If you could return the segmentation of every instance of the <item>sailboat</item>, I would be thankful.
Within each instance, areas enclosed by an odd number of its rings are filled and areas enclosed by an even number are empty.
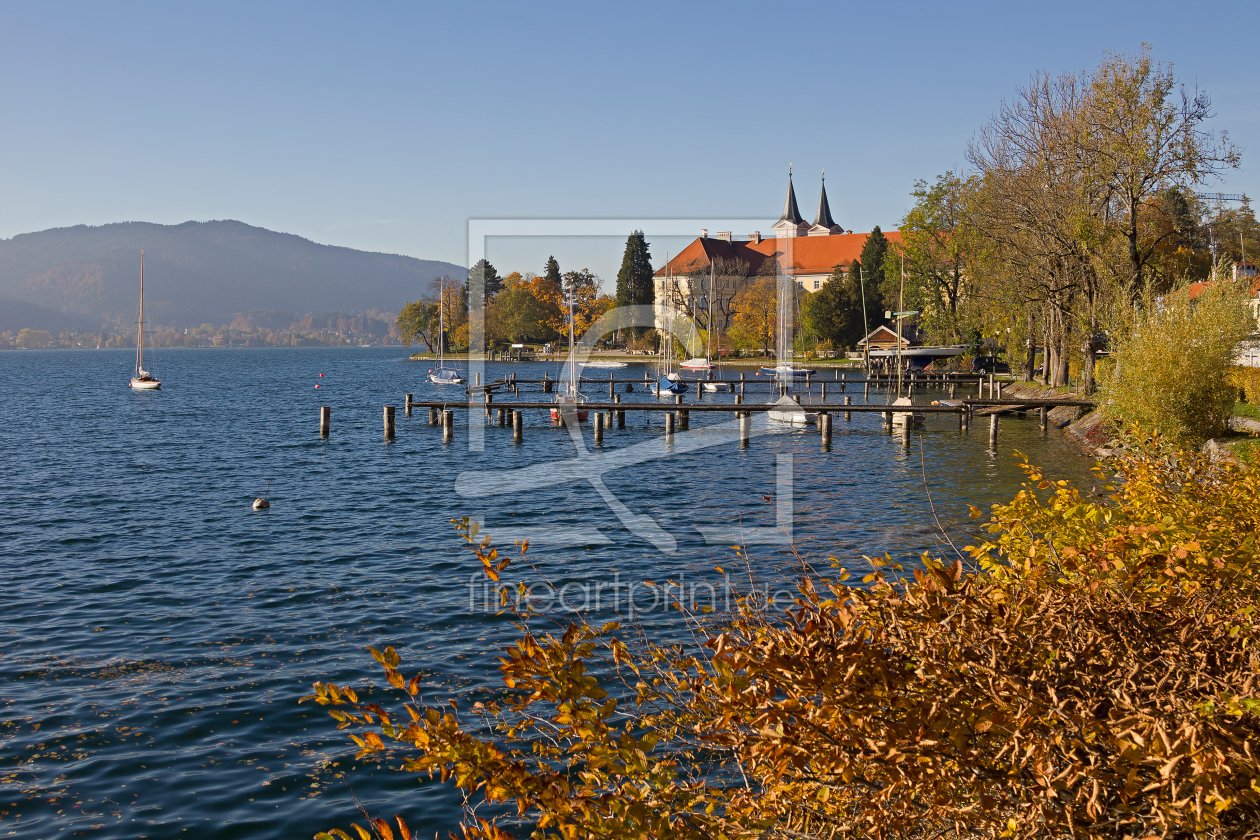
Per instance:
[[[792,343],[789,333],[794,313],[795,299],[795,282],[789,277],[783,276],[779,282],[777,309],[776,344],[777,365],[762,367],[762,371],[773,373],[779,385],[780,397],[766,413],[769,421],[795,425],[814,425],[817,421],[817,413],[805,411],[797,399],[787,394],[791,377],[811,372],[790,365]]]
[[[897,334],[897,351],[896,360],[898,376],[897,383],[897,399],[891,404],[898,407],[915,405],[909,396],[902,396],[903,372],[901,351],[903,342],[904,319],[909,314],[904,311],[904,283],[905,277],[903,256],[901,270],[901,282],[899,294],[899,310],[896,314]],[[892,425],[906,430],[922,425],[925,417],[924,413],[911,411],[893,412],[890,417]]]
[[[142,249],[141,254],[140,285],[140,297],[138,322],[136,362],[134,375],[130,381],[130,388],[140,390],[156,390],[161,388],[161,382],[152,376],[143,366],[143,336],[144,314],[144,254]]]
[[[444,318],[445,303],[444,282],[440,281],[439,312],[438,355],[438,368],[428,372],[431,383],[442,385],[458,385],[466,381],[455,368],[447,369],[444,364],[444,351],[445,341]]]
[[[711,261],[710,288],[708,298],[708,323],[709,327],[707,331],[706,353],[704,357],[694,357],[681,362],[680,368],[686,370],[709,371],[713,366],[711,359],[712,309],[713,279],[714,266]]]
[[[690,369],[710,371],[714,368],[712,349],[712,337],[714,330],[713,304],[715,293],[715,269],[711,261],[710,272],[710,282],[708,298],[708,313],[706,339],[706,354],[703,360],[688,360],[693,362],[698,361],[703,361],[703,366],[697,365]],[[731,383],[708,381],[703,381],[698,385],[698,389],[709,392],[728,391],[734,390]],[[688,363],[682,365],[687,368]]]
[[[666,288],[669,292],[666,297],[666,306],[664,316],[664,330],[662,334],[662,343],[660,360],[661,364],[661,375],[656,383],[648,387],[658,396],[671,396],[685,393],[687,386],[681,379],[678,373],[672,371],[673,349],[673,302],[672,298],[673,284],[672,278],[668,274],[668,257],[667,260],[667,275]]]
[[[556,395],[555,406],[550,409],[551,419],[556,422],[570,419],[575,415],[578,423],[588,420],[589,411],[578,407],[587,400],[585,396],[579,393],[577,367],[575,363],[574,344],[574,327],[573,292],[569,294],[569,380],[567,384],[567,393]]]

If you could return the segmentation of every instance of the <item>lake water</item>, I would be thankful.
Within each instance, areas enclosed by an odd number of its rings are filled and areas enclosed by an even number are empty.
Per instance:
[[[596,454],[629,453],[597,482],[571,475],[576,443],[540,413],[528,416],[524,443],[513,445],[510,429],[485,428],[484,452],[471,451],[462,411],[454,440],[446,443],[423,409],[404,417],[403,392],[422,400],[443,398],[427,380],[428,363],[407,362],[398,348],[163,351],[154,364],[163,390],[137,393],[127,388],[133,357],[129,350],[0,353],[0,549],[5,583],[0,639],[0,837],[304,838],[357,817],[352,792],[376,814],[402,813],[420,838],[456,828],[459,797],[440,782],[355,765],[351,744],[322,708],[296,702],[318,678],[356,684],[380,674],[364,646],[393,644],[404,657],[404,673],[422,672],[426,699],[481,697],[496,683],[496,654],[515,634],[510,621],[484,608],[478,566],[448,521],[474,515],[502,545],[528,535],[537,569],[574,599],[598,583],[603,612],[632,594],[653,632],[672,632],[642,581],[678,579],[723,591],[715,565],[732,563],[730,535],[766,540],[747,548],[760,577],[780,583],[793,555],[778,535],[790,524],[796,552],[815,561],[833,555],[860,570],[860,555],[888,553],[911,562],[923,551],[943,551],[925,495],[924,474],[945,527],[968,531],[967,509],[1010,498],[1022,478],[1012,451],[1025,451],[1053,477],[1089,481],[1089,462],[1054,429],[1043,437],[1034,418],[1004,420],[997,452],[988,449],[987,423],[963,434],[952,416],[932,417],[908,444],[881,432],[878,414],[836,418],[832,451],[823,453],[813,430],[758,435],[745,450],[715,431],[729,416],[692,413],[692,429],[665,446],[663,421],[633,413]],[[558,365],[491,363],[489,375],[557,376]],[[383,440],[381,406],[397,404],[397,438]],[[332,435],[318,438],[318,406],[332,405]],[[648,540],[665,533],[676,548],[664,553]],[[270,483],[270,510],[250,510]],[[614,509],[644,526],[628,531]],[[470,481],[469,471],[505,471]]]

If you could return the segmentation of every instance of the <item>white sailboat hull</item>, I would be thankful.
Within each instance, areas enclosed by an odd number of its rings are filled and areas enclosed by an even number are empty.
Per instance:
[[[130,382],[130,388],[138,390],[156,390],[160,389],[161,385],[160,381],[152,379],[143,379],[133,378]]]
[[[728,392],[732,390],[732,386],[730,383],[712,382],[702,382],[700,385],[701,389],[707,392]]]
[[[805,411],[803,407],[795,400],[789,396],[784,396],[775,403],[775,408],[770,409],[765,413],[770,421],[787,424],[804,426],[817,424],[817,414]]]

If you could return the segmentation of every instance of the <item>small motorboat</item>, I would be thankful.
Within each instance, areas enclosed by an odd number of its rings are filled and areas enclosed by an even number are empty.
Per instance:
[[[814,425],[817,421],[817,413],[807,412],[796,399],[790,396],[785,395],[775,402],[772,408],[765,413],[770,421],[794,425]]]
[[[680,368],[687,370],[695,370],[706,371],[712,369],[714,366],[708,358],[695,357],[684,361],[680,363]]]
[[[699,384],[700,389],[706,392],[728,392],[734,389],[731,383],[721,382],[704,381]]]

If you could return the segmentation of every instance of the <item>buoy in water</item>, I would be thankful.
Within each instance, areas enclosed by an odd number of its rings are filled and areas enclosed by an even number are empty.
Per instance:
[[[254,510],[268,509],[270,505],[268,498],[271,480],[269,480],[263,497],[257,498],[253,501],[252,508]]]
[[[634,391],[633,385],[631,384],[627,384],[625,390],[625,392],[629,393]]]
[[[319,375],[321,378],[325,375],[322,371]]]
[[[320,389],[321,387],[318,383],[315,387],[315,389]]]

